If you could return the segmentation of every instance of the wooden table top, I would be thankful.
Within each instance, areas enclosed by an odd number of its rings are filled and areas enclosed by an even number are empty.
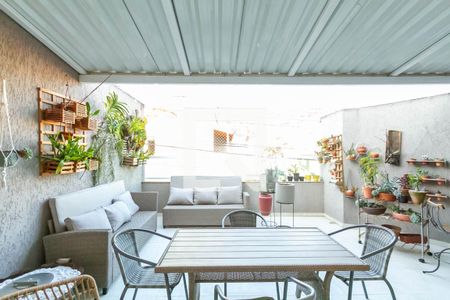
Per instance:
[[[352,253],[326,234],[317,228],[311,227],[274,229],[260,228],[227,228],[179,229],[155,268],[155,272],[168,273],[226,272],[259,272],[282,271],[365,271],[369,270],[369,266]]]

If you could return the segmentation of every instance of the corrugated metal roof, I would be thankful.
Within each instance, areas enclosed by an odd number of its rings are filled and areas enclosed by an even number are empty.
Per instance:
[[[193,74],[250,74],[315,75],[326,74],[349,75],[373,75],[450,74],[450,1],[446,0],[327,0],[129,0],[39,0],[0,0],[0,8],[81,73],[98,73]]]

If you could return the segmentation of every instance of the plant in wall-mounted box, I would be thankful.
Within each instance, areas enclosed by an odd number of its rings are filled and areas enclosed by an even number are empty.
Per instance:
[[[360,208],[366,213],[372,215],[379,215],[383,214],[386,210],[386,207],[383,205],[375,202],[362,199],[358,199],[357,201],[356,199],[356,205]]]
[[[351,160],[353,161],[357,159],[357,154],[355,148],[354,150],[354,146],[353,142],[351,146],[348,150],[344,151],[347,160]]]
[[[420,223],[422,219],[421,214],[415,211],[410,208],[406,210],[404,209],[400,209],[400,207],[396,205],[389,205],[388,207],[392,212],[392,217],[400,221],[409,222],[416,224]]]
[[[89,102],[87,102],[86,105],[86,116],[82,118],[76,119],[75,123],[75,127],[78,129],[83,130],[90,130],[94,131],[97,130],[97,125],[98,121],[95,117],[99,115],[100,111],[99,109],[95,110],[94,110]]]
[[[412,201],[415,204],[422,204],[426,196],[426,191],[421,190],[422,178],[428,174],[429,173],[420,168],[417,168],[415,174],[408,174],[408,183],[411,188],[409,191]]]
[[[364,181],[365,185],[363,189],[363,193],[364,197],[368,199],[372,198],[372,191],[373,189],[376,185],[376,179],[379,172],[378,170],[378,166],[379,160],[372,158],[369,156],[365,156],[360,158],[359,163],[360,169],[360,173]]]
[[[389,202],[395,201],[399,195],[399,191],[400,189],[398,185],[396,180],[390,180],[389,178],[389,174],[385,173],[380,177],[382,177],[382,181],[380,185],[375,188],[372,192],[372,196],[377,197],[379,201],[391,201]]]

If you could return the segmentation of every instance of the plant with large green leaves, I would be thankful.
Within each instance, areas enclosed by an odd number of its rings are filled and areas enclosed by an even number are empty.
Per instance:
[[[377,175],[379,174],[378,163],[379,165],[379,160],[371,157],[369,156],[365,156],[359,159],[360,173],[366,185],[367,186],[374,187],[376,184]]]

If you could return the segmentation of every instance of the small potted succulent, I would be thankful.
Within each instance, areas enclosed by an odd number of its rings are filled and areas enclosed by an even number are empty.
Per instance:
[[[400,195],[398,198],[399,202],[402,203],[407,203],[409,202],[411,198],[409,194],[410,187],[408,181],[408,174],[404,174],[401,178],[397,179],[398,180],[398,184],[400,187]]]
[[[377,197],[379,201],[387,201],[391,202],[396,201],[399,190],[399,186],[397,184],[396,180],[391,180],[389,179],[389,175],[386,173],[382,175],[383,180],[381,184],[376,188],[372,191],[372,196]]]
[[[357,159],[357,154],[355,148],[354,150],[354,146],[353,142],[351,146],[348,150],[344,151],[347,160],[351,160],[353,161]]]
[[[351,187],[346,187],[344,191],[344,195],[349,198],[354,198],[357,191],[357,188],[353,186],[350,188]]]
[[[366,213],[370,215],[380,215],[385,213],[386,209],[386,208],[384,205],[373,202],[367,200],[359,199],[360,200],[356,200],[356,202],[357,206],[363,210]]]
[[[427,174],[423,169],[419,168],[417,168],[415,174],[408,174],[408,183],[411,188],[409,191],[409,196],[410,194],[413,203],[416,204],[422,204],[425,199],[426,195],[427,192],[421,189],[422,180],[423,176]]]
[[[365,156],[361,158],[360,157],[359,163],[360,169],[360,173],[364,181],[365,185],[363,188],[363,194],[364,198],[368,199],[372,198],[372,192],[374,188],[376,185],[376,179],[379,172],[378,169],[378,165],[379,161],[376,159],[372,158],[369,156]]]

